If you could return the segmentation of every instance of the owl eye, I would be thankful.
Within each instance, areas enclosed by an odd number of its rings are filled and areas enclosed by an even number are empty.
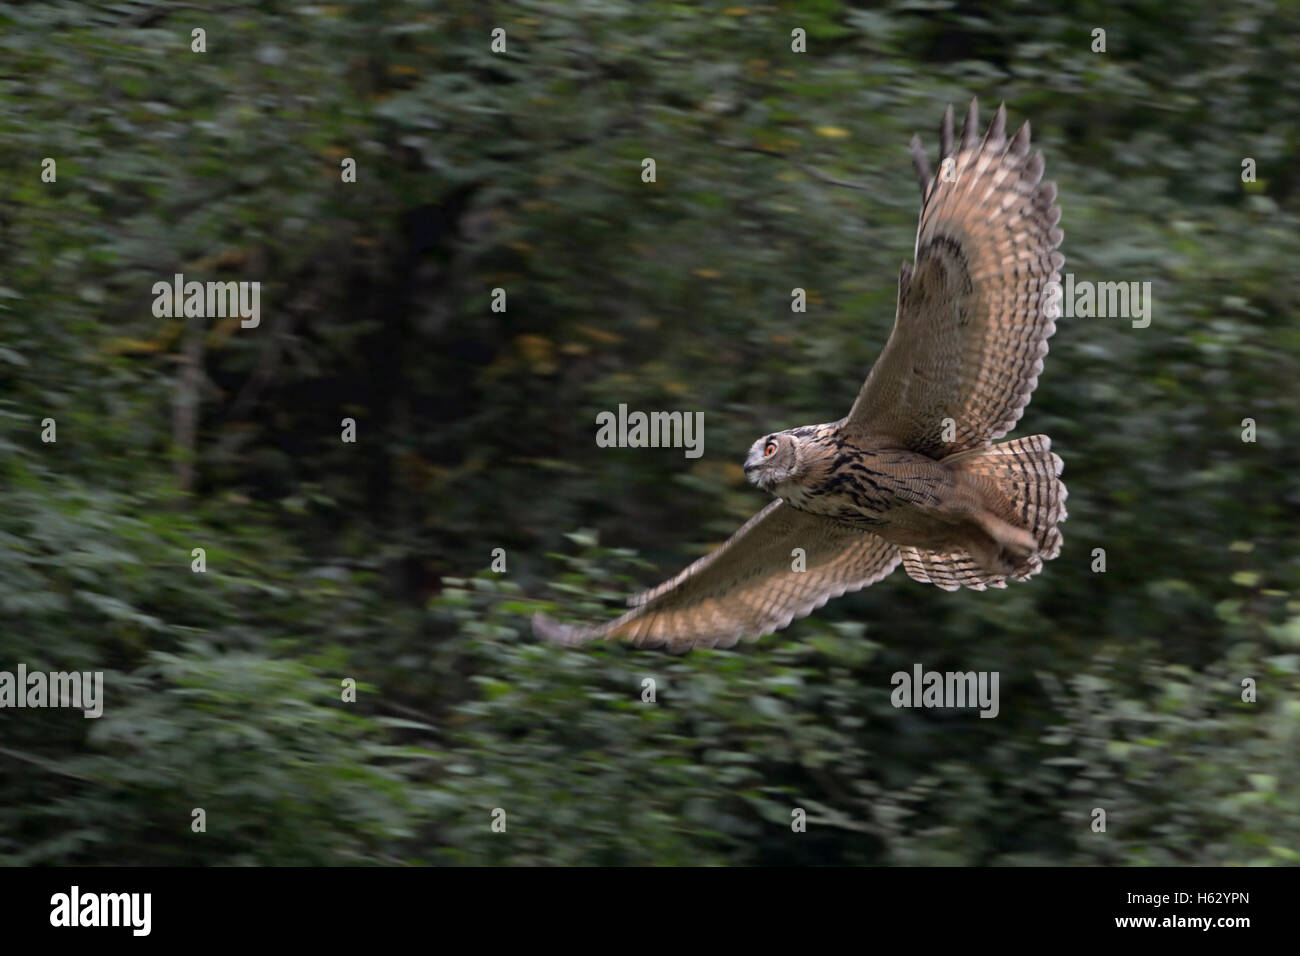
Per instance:
[[[770,457],[777,451],[777,443],[774,441],[770,441],[765,445],[764,457]]]

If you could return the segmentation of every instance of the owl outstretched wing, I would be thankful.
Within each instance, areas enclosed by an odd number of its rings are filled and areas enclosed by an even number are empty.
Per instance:
[[[935,458],[986,445],[1006,434],[1019,420],[1037,383],[1055,323],[1047,307],[1049,281],[1059,281],[1064,256],[1055,251],[1063,239],[1055,183],[1040,182],[1045,167],[1040,153],[1030,153],[1028,122],[1008,141],[1005,130],[1005,106],[999,108],[983,140],[977,140],[979,110],[973,100],[955,152],[951,106],[945,114],[941,130],[939,175],[933,177],[918,137],[912,140],[912,153],[923,196],[913,267],[902,266],[894,330],[841,426],[846,437],[873,444],[892,443]],[[945,436],[945,419],[953,420]]]
[[[677,653],[696,647],[732,647],[743,637],[750,640],[784,627],[844,593],[864,588],[890,574],[900,561],[899,549],[874,535],[824,517],[795,510],[777,499],[760,511],[721,546],[663,584],[633,599],[634,607],[627,613],[601,626],[584,627],[561,624],[539,613],[533,620],[535,633],[553,643],[573,646],[595,640],[625,640],[641,647],[664,647]],[[795,548],[803,548],[803,570],[797,570]]]

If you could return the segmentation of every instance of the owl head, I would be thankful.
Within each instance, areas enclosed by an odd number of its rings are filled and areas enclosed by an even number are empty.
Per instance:
[[[793,431],[784,431],[768,435],[758,440],[751,446],[744,464],[744,472],[751,483],[767,491],[775,491],[779,485],[798,480],[805,470],[803,450],[806,443],[804,438]]]

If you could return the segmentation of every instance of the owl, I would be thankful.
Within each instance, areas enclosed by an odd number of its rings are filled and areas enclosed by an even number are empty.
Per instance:
[[[538,614],[532,623],[539,637],[567,646],[604,638],[681,652],[695,647],[727,647],[780,629],[845,593],[865,588],[890,574],[901,563],[911,579],[947,590],[999,588],[1031,577],[1060,552],[1067,491],[1059,478],[1063,465],[1045,434],[997,442],[1017,424],[1037,383],[1055,326],[1049,284],[1059,282],[1063,261],[1056,186],[1043,180],[1042,153],[1031,153],[1029,123],[1008,140],[1004,105],[980,139],[977,102],[972,101],[958,142],[954,143],[952,108],[947,109],[940,129],[939,176],[933,176],[918,136],[910,149],[923,194],[913,264],[901,266],[894,328],[844,419],[767,434],[752,444],[743,467],[749,482],[775,497],[722,545],[664,583],[629,600],[631,611],[597,627],[565,625]]]

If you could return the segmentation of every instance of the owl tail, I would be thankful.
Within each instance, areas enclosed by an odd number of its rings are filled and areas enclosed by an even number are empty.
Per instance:
[[[995,511],[1015,528],[1027,531],[1034,542],[1033,552],[1018,563],[1012,580],[1023,580],[1040,570],[1043,562],[1057,557],[1064,539],[1057,525],[1066,519],[1067,489],[1059,477],[1063,469],[1062,459],[1051,451],[1051,439],[1045,435],[1035,435],[1005,442],[949,459],[947,463],[956,471],[979,476],[994,485],[1001,499]]]
[[[1064,539],[1057,525],[1067,517],[1065,506],[1068,491],[1058,477],[1064,467],[1061,458],[1051,451],[1050,437],[1036,435],[959,453],[943,460],[953,471],[974,477],[984,491],[989,513],[981,519],[989,536],[979,554],[961,550],[938,552],[905,547],[901,549],[904,567],[912,579],[950,590],[965,587],[979,590],[1004,587],[1006,580],[1025,580],[1040,571],[1043,563],[1058,556]]]

